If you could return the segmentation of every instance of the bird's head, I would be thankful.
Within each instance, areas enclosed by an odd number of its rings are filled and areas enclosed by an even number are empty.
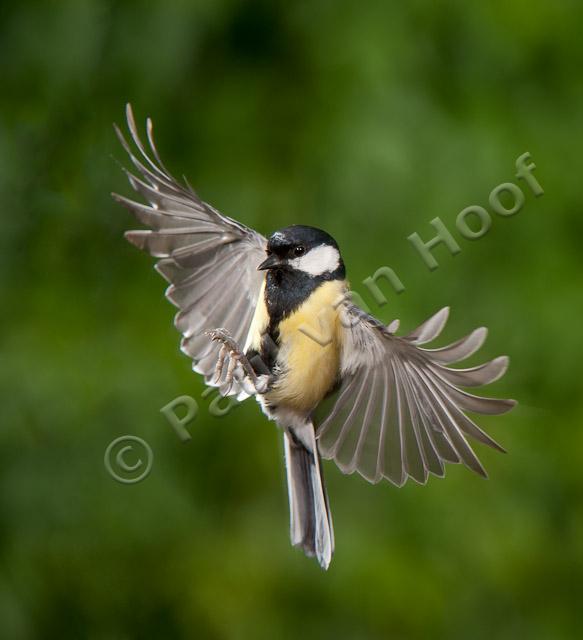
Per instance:
[[[345,278],[345,267],[336,241],[325,231],[312,227],[300,225],[294,225],[274,232],[269,238],[267,246],[267,258],[258,266],[258,270],[283,270],[296,271],[306,274],[312,278],[341,279]]]

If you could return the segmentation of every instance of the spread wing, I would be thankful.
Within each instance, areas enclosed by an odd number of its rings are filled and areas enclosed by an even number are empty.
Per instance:
[[[212,377],[220,346],[205,335],[205,331],[221,327],[227,329],[238,343],[243,343],[249,330],[264,276],[256,268],[265,256],[266,239],[258,233],[222,214],[200,199],[187,182],[183,186],[168,171],[160,159],[153,140],[151,119],[147,120],[148,150],[140,140],[131,108],[128,104],[126,111],[128,128],[137,152],[134,152],[117,126],[115,130],[140,177],[126,171],[131,186],[148,204],[139,203],[114,193],[113,198],[131,211],[137,219],[150,229],[125,232],[125,237],[134,245],[157,258],[156,269],[170,284],[165,295],[179,310],[175,318],[175,326],[182,333],[181,350],[193,359],[193,369],[204,375],[208,384],[213,384]],[[240,393],[238,385],[234,384],[232,389],[222,388],[223,392]]]
[[[440,349],[428,349],[421,346],[434,340],[442,330],[447,320],[449,309],[444,308],[407,336],[398,337],[378,321],[350,303],[343,307],[344,344],[341,365],[343,382],[334,398],[331,410],[320,420],[316,417],[319,450],[324,458],[333,459],[344,473],[358,472],[370,482],[379,482],[384,477],[400,487],[409,477],[424,485],[430,473],[443,477],[445,462],[462,463],[480,475],[486,476],[485,471],[468,442],[468,436],[501,451],[505,451],[466,415],[467,411],[484,414],[501,414],[515,406],[515,401],[480,397],[467,393],[459,388],[485,385],[501,377],[507,369],[508,357],[499,357],[483,365],[467,369],[454,369],[447,366],[465,359],[476,352],[484,342],[487,332],[486,328],[479,328],[463,339]]]

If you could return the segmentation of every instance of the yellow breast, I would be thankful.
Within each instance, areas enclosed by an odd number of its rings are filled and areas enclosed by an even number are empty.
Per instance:
[[[304,412],[309,412],[320,402],[335,383],[339,369],[342,332],[338,310],[338,305],[346,289],[346,283],[342,281],[331,281],[323,284],[292,314],[279,324],[279,350],[276,362],[282,367],[282,376],[271,391],[266,394],[268,402]]]

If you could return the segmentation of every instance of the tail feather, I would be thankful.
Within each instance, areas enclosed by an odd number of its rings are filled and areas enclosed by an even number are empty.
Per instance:
[[[302,547],[307,556],[315,556],[323,569],[328,569],[334,550],[334,535],[331,515],[321,467],[321,463],[317,450],[313,425],[309,424],[303,429],[301,441],[292,430],[285,430],[284,435],[285,451],[290,511],[290,536],[292,545]]]

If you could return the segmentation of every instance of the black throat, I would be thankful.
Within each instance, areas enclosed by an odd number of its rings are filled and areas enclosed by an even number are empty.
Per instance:
[[[336,271],[316,276],[312,276],[302,271],[289,269],[275,269],[268,272],[266,277],[265,300],[270,322],[268,332],[274,341],[278,343],[278,324],[300,307],[319,286],[328,281],[343,279],[344,275],[344,267],[340,266]]]

